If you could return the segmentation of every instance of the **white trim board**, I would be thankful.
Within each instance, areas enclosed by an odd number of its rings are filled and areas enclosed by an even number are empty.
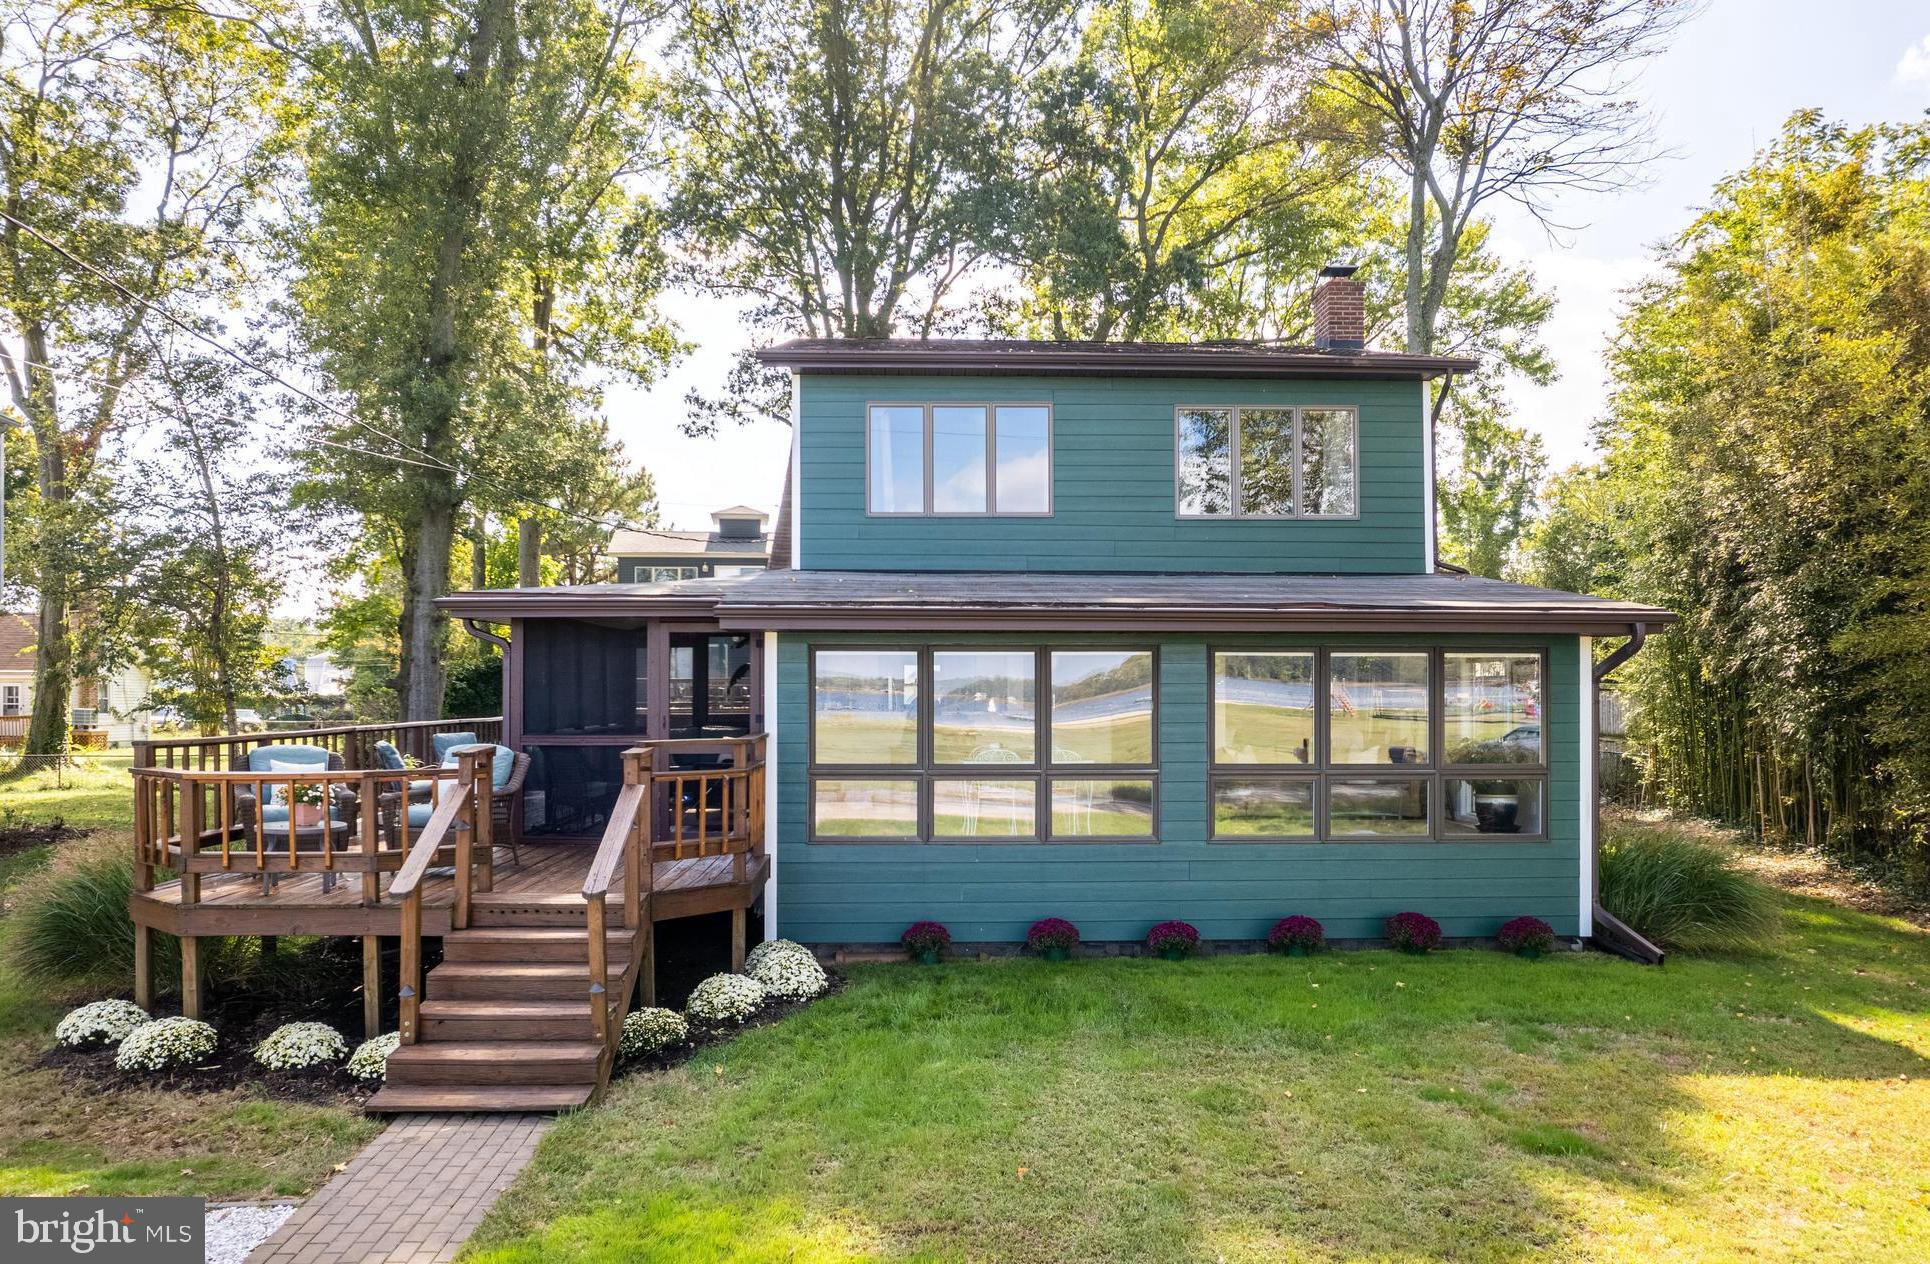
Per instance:
[[[1579,783],[1579,935],[1585,938],[1593,935],[1592,913],[1595,901],[1595,868],[1596,826],[1599,792],[1595,780],[1597,712],[1596,707],[1592,637],[1578,637],[1578,663],[1580,671],[1581,719],[1578,779]]]
[[[764,726],[766,734],[764,835],[765,849],[769,867],[764,892],[764,939],[771,940],[778,936],[778,888],[777,881],[779,826],[779,786],[778,665],[779,633],[769,630],[764,635],[763,685],[764,689]]]

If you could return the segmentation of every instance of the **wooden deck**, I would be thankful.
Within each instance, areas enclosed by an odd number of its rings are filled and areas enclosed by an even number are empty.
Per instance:
[[[174,935],[399,935],[402,905],[387,900],[385,874],[381,898],[374,904],[364,902],[361,874],[337,873],[332,890],[324,890],[326,875],[311,871],[280,877],[269,894],[264,894],[259,872],[203,875],[199,901],[183,907],[179,879],[130,898],[130,913],[136,923]],[[585,904],[580,892],[597,848],[591,844],[523,844],[518,865],[507,846],[496,848],[494,889],[473,896],[478,919],[513,909],[564,920],[581,916]],[[749,857],[744,880],[735,880],[730,855],[659,861],[655,864],[649,904],[653,922],[748,908],[756,899],[770,871],[767,857]],[[440,937],[450,931],[456,884],[447,870],[435,870],[422,882],[423,935]]]

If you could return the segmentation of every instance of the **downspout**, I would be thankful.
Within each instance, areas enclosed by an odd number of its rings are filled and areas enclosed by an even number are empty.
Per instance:
[[[1599,772],[1600,762],[1600,686],[1610,673],[1640,652],[1646,642],[1647,626],[1637,621],[1631,624],[1625,642],[1593,668],[1588,722],[1589,738],[1597,755],[1591,762],[1593,782],[1590,788],[1590,808],[1593,818],[1593,840],[1591,890],[1595,895],[1592,912],[1594,927],[1593,942],[1598,948],[1640,963],[1659,966],[1665,963],[1664,951],[1610,913],[1599,903],[1601,841]]]
[[[478,619],[465,617],[462,622],[466,631],[477,639],[495,645],[506,654],[510,645],[507,639],[486,629]]]

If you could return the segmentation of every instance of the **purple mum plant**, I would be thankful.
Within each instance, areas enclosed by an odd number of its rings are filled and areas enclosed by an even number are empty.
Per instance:
[[[1437,921],[1418,912],[1404,911],[1389,917],[1384,924],[1386,936],[1391,946],[1401,951],[1414,954],[1424,953],[1439,946],[1442,941],[1442,931]]]
[[[1066,919],[1055,917],[1048,917],[1035,922],[1027,931],[1026,944],[1030,950],[1050,960],[1065,960],[1081,940],[1077,927]]]
[[[901,937],[901,944],[912,958],[927,963],[936,962],[943,950],[950,945],[952,938],[948,928],[934,921],[918,921],[908,927]]]
[[[1277,921],[1266,937],[1269,951],[1297,956],[1307,955],[1325,947],[1324,928],[1316,919],[1302,915],[1293,915]]]
[[[1500,948],[1533,959],[1552,949],[1556,938],[1553,928],[1543,920],[1529,915],[1512,919],[1501,927],[1496,936]]]
[[[1196,928],[1186,922],[1178,920],[1168,920],[1154,925],[1148,933],[1145,941],[1148,949],[1170,960],[1177,960],[1192,955],[1198,948],[1200,936]]]

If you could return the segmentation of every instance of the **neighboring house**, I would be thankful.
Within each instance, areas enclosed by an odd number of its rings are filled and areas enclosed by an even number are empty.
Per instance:
[[[327,698],[341,697],[345,693],[349,674],[342,670],[330,654],[317,652],[303,655],[288,655],[278,661],[277,666],[282,677],[294,688],[316,697]]]
[[[740,505],[712,512],[713,529],[708,532],[695,531],[618,529],[612,533],[609,551],[616,563],[618,583],[660,583],[699,578],[725,577],[764,570],[770,562],[770,540],[765,530],[771,516],[759,510]]]
[[[148,736],[151,727],[146,705],[152,683],[144,671],[130,666],[105,677],[80,679],[74,683],[69,702],[74,744],[79,747],[121,746]],[[17,747],[24,741],[33,706],[36,632],[32,618],[16,613],[0,613],[0,748]]]
[[[624,748],[642,740],[768,732],[766,932],[820,945],[891,943],[911,920],[939,919],[963,942],[1015,942],[1043,915],[1070,917],[1091,941],[1133,941],[1164,917],[1191,920],[1208,939],[1253,941],[1286,913],[1315,915],[1334,938],[1374,938],[1396,910],[1431,913],[1451,936],[1486,936],[1515,915],[1541,916],[1565,936],[1594,932],[1595,781],[1593,637],[1640,638],[1673,618],[1663,610],[1438,570],[1427,381],[1475,369],[1471,360],[1363,350],[1359,282],[1331,269],[1316,292],[1316,346],[1045,343],[1006,341],[791,341],[759,356],[795,376],[795,416],[781,568],[729,579],[460,593],[442,603],[455,615],[511,624],[504,741],[533,755],[525,834],[594,841],[615,808]]]

